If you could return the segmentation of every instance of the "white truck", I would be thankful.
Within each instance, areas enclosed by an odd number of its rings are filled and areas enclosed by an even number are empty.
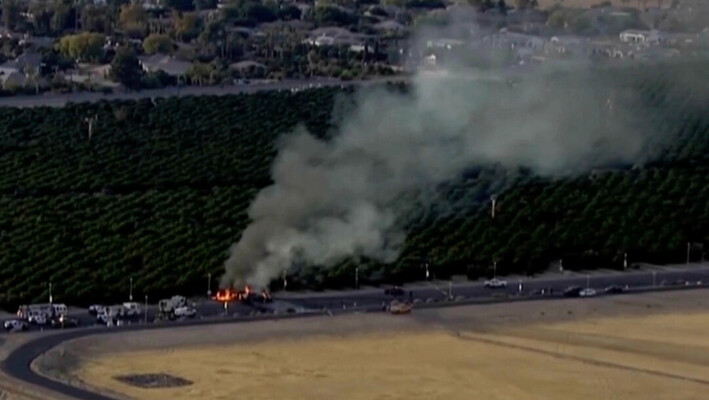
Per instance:
[[[127,302],[123,303],[124,312],[124,316],[129,317],[135,317],[139,316],[141,312],[139,304],[135,302]]]
[[[160,300],[158,304],[157,317],[158,320],[171,320],[178,316],[175,313],[176,309],[180,308],[185,306],[187,302],[186,297],[177,295],[179,296],[173,296],[168,299],[164,299]]]
[[[124,318],[125,314],[125,309],[123,305],[114,305],[105,307],[97,314],[97,322],[102,324],[111,325],[116,324],[118,320]]]

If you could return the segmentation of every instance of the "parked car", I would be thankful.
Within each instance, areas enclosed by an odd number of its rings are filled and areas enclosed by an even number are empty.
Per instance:
[[[398,286],[393,287],[385,289],[384,294],[390,296],[403,296],[405,293],[404,289]]]
[[[79,321],[78,320],[74,318],[70,318],[63,315],[62,315],[57,318],[52,318],[51,323],[52,327],[63,328],[75,327],[79,325]]]
[[[567,287],[562,294],[566,297],[579,297],[582,290],[582,288],[577,286],[569,286],[571,287]]]
[[[42,326],[47,324],[47,317],[45,314],[41,313],[32,313],[28,318],[28,322],[31,324]]]
[[[96,316],[101,313],[102,313],[105,308],[103,305],[93,304],[95,305],[91,305],[88,310],[89,314]]]
[[[17,331],[25,331],[29,328],[28,327],[27,323],[23,321],[14,319],[16,320],[9,320],[4,322],[4,328],[8,331],[12,332]]]
[[[580,291],[579,294],[580,297],[589,297],[596,296],[597,293],[595,289],[589,288],[587,288]]]
[[[505,288],[507,287],[507,283],[506,281],[495,278],[493,278],[493,279],[485,281],[484,286],[488,288]]]
[[[604,292],[607,294],[617,294],[622,293],[626,290],[622,287],[617,285],[612,285],[605,288]]]
[[[182,306],[175,309],[174,312],[175,316],[179,318],[191,318],[195,317],[197,312],[194,308],[186,306]]]
[[[135,317],[140,315],[140,308],[138,303],[132,302],[125,302],[127,303],[123,303],[124,310],[123,311],[123,315],[127,317]]]

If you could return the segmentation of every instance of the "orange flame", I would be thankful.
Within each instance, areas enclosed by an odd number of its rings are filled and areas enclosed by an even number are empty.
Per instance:
[[[235,290],[231,288],[226,289],[222,289],[216,292],[212,299],[218,302],[226,303],[228,302],[232,302],[236,300],[241,301],[248,301],[250,296],[254,293],[253,289],[249,286],[245,286],[243,291]],[[270,300],[271,298],[270,294],[265,290],[261,291],[261,296],[265,299]]]
[[[232,289],[230,288],[228,289],[224,289],[218,290],[214,296],[213,295],[213,300],[225,303],[234,301],[237,297],[238,294]]]

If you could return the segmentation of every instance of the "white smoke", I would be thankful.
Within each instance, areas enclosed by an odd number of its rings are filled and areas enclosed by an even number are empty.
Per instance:
[[[514,87],[506,84],[503,72],[493,75],[460,66],[448,66],[448,74],[417,73],[412,81],[412,93],[402,94],[380,88],[357,93],[357,107],[343,118],[338,133],[328,141],[317,139],[301,128],[283,138],[273,166],[273,184],[260,192],[248,211],[252,222],[231,250],[222,283],[240,285],[246,283],[264,287],[298,262],[326,267],[351,256],[364,256],[385,262],[396,260],[405,239],[401,217],[408,209],[395,201],[409,193],[423,193],[419,199],[425,203],[437,185],[452,180],[468,167],[490,163],[527,167],[541,174],[572,173],[613,162],[636,160],[650,131],[639,126],[636,110],[624,106],[633,103],[634,93],[616,89],[618,82],[599,80],[585,64],[570,67],[539,69],[526,73]]]

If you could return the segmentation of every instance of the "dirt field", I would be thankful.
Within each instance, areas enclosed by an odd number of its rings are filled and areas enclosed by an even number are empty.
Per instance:
[[[543,400],[567,399],[672,400],[706,399],[709,388],[709,299],[707,290],[577,300],[533,302],[414,311],[410,316],[364,315],[204,327],[87,338],[70,343],[54,351],[72,359],[72,375],[95,386],[136,399],[224,399],[301,400],[428,399]],[[180,388],[141,389],[114,380],[115,375],[164,373],[188,379],[194,384]],[[51,374],[51,364],[40,359],[38,369]]]

